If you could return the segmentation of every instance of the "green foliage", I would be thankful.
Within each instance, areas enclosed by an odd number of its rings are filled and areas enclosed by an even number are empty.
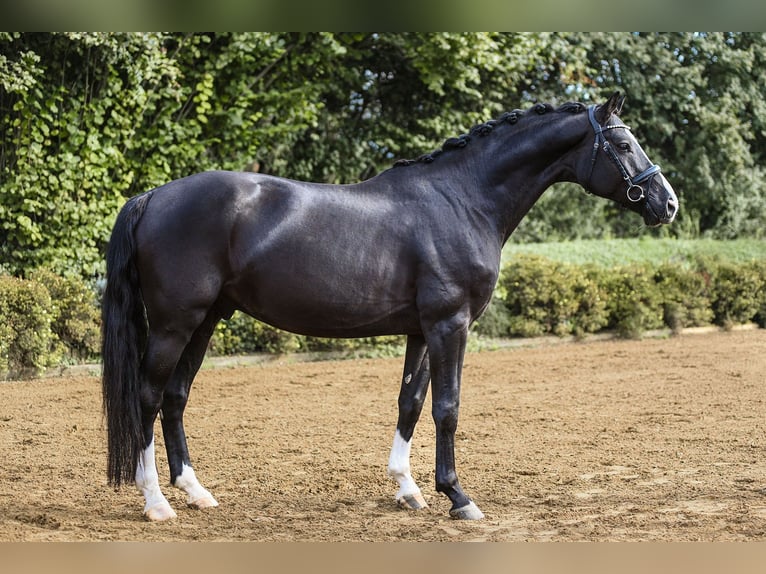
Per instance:
[[[538,35],[487,33],[344,33],[332,35],[341,50],[323,66],[322,89],[323,109],[315,124],[298,138],[291,150],[290,177],[330,182],[349,182],[368,177],[392,164],[396,158],[416,157],[437,147],[447,138],[467,131],[472,125],[489,119],[532,99],[524,94],[520,86],[526,85],[528,76],[534,75],[547,47]]]
[[[495,338],[503,338],[511,336],[512,318],[510,313],[503,300],[496,291],[490,302],[482,315],[471,327],[472,332],[482,337]]]
[[[603,271],[603,286],[607,294],[607,309],[609,316],[607,328],[613,329],[621,336],[631,338],[639,338],[644,331],[663,327],[663,304],[662,293],[654,279],[653,273],[648,268],[632,266]]]
[[[21,375],[29,373],[36,374],[55,362],[58,358],[55,352],[56,340],[50,326],[56,319],[56,310],[47,289],[39,283],[3,275],[0,275],[0,374],[7,373]]]
[[[586,49],[587,58],[580,70],[600,86],[621,87],[629,96],[625,111],[628,121],[651,158],[663,166],[663,171],[679,193],[681,208],[677,224],[666,230],[673,234],[698,235],[728,238],[747,236],[763,237],[766,226],[766,188],[764,176],[766,145],[766,109],[760,88],[766,79],[763,49],[766,37],[763,33],[680,33],[584,34],[565,34],[567,41]]]
[[[483,316],[474,328],[477,333],[489,336],[519,335],[524,336],[583,334],[610,328],[623,337],[639,337],[646,331],[666,327],[676,332],[684,328],[714,324],[726,327],[754,321],[763,327],[766,316],[766,257],[742,261],[695,255],[687,260],[644,261],[612,266],[564,262],[533,254],[518,254],[504,267],[496,291],[497,300],[490,308],[485,326]]]
[[[100,316],[96,302],[94,291],[80,279],[72,277],[63,277],[45,269],[39,269],[30,274],[29,279],[44,286],[50,294],[55,318],[51,324],[52,332],[63,347],[63,354],[72,361],[81,361],[96,358],[100,350]]]
[[[51,33],[6,35],[0,38],[0,234],[0,257],[13,274],[44,266],[59,273],[91,277],[104,274],[102,252],[116,214],[125,198],[188,174],[213,168],[242,169],[255,158],[257,149],[266,148],[285,155],[295,136],[314,122],[322,105],[306,55],[314,59],[324,57],[322,36],[263,34],[236,35],[174,34]]]
[[[753,319],[761,328],[766,328],[766,260],[754,260],[749,263],[752,269],[760,278],[760,289],[754,295],[757,310]]]
[[[98,355],[100,343],[100,318],[93,291],[79,279],[61,277],[48,270],[39,269],[29,275],[27,280],[0,274],[0,376],[7,375],[19,376],[40,374],[45,368],[65,362],[74,362],[94,359]]]
[[[607,319],[607,306],[604,296],[593,275],[593,270],[560,263],[533,256],[518,258],[505,267],[498,283],[509,316],[509,335],[536,336],[544,334],[564,335],[569,334],[581,335],[596,331],[605,326]]]
[[[229,320],[220,322],[217,326],[211,341],[210,350],[214,355],[229,355],[253,353],[270,353],[279,354],[297,351],[300,347],[300,340],[298,336],[274,328],[239,312],[235,313]]]
[[[85,291],[59,277],[93,279],[104,274],[103,252],[115,215],[126,198],[184,175],[208,169],[254,169],[286,177],[327,182],[353,182],[389,167],[396,158],[417,156],[501,112],[540,101],[560,103],[567,99],[598,103],[616,88],[628,94],[624,115],[648,153],[678,192],[682,209],[675,225],[647,231],[635,216],[564,183],[546,193],[512,236],[514,242],[561,241],[545,246],[510,245],[506,255],[534,249],[561,263],[536,270],[519,284],[515,299],[494,301],[474,330],[492,333],[584,333],[601,328],[607,313],[609,325],[631,335],[662,322],[676,328],[713,321],[726,325],[750,319],[766,323],[762,267],[742,268],[744,261],[764,259],[766,221],[766,106],[761,89],[766,82],[766,33],[386,33],[0,33],[0,260],[3,272],[31,278],[33,269],[46,268],[60,277],[37,275],[54,297],[49,307],[36,280],[19,285],[4,277],[3,314],[29,307],[30,317],[4,321],[0,328],[6,369],[24,363],[40,369],[57,355],[84,357],[94,353],[94,316],[88,314]],[[218,330],[212,346],[219,351],[338,349],[360,353],[368,342],[332,342],[277,333],[241,317]],[[22,320],[52,325],[56,335],[17,332]],[[592,263],[615,272],[608,281],[599,269],[574,269],[573,264]],[[533,287],[559,275],[564,281],[536,294]],[[700,256],[720,253],[727,264],[701,263]],[[620,277],[617,268],[637,266],[636,277]],[[401,338],[374,340],[392,350],[401,344]],[[604,242],[603,238],[663,238]],[[711,242],[710,238],[739,238],[735,243]],[[568,241],[599,237],[598,244]]]
[[[655,254],[657,261],[632,262],[626,265],[582,263],[579,243],[568,251],[553,248],[549,253],[572,256],[573,263],[527,252],[518,254],[503,268],[494,296],[483,316],[471,328],[479,336],[498,338],[511,336],[572,335],[579,337],[609,328],[624,337],[640,337],[645,331],[665,326],[674,331],[713,323],[727,328],[752,321],[766,327],[766,256],[743,259],[721,257],[731,246],[716,248],[716,242],[701,242],[705,250],[686,248],[688,259],[668,250],[665,242],[641,241],[644,251]],[[52,365],[96,358],[99,340],[99,315],[94,293],[82,280],[39,269],[22,279],[0,274],[0,376],[35,374]],[[328,339],[299,336],[275,329],[239,312],[217,326],[210,347],[211,354],[223,355],[252,353],[333,352],[348,357],[401,356],[406,341],[403,335],[357,339]],[[660,253],[673,253],[669,258],[659,257]],[[611,246],[613,255],[621,249]]]
[[[715,260],[703,262],[704,270],[710,279],[710,296],[714,323],[726,327],[756,319],[763,308],[764,294],[766,287],[766,276],[763,272],[766,268],[763,262],[736,265],[726,261]]]
[[[45,266],[60,274],[92,278],[103,274],[102,253],[116,213],[125,198],[179,177],[207,169],[256,169],[285,177],[330,182],[357,181],[390,166],[395,158],[415,157],[440,145],[442,141],[504,111],[539,101],[563,102],[566,98],[598,103],[616,87],[627,93],[626,118],[644,147],[679,193],[681,208],[678,223],[656,230],[644,230],[634,215],[578,191],[572,183],[556,186],[534,207],[515,234],[516,240],[535,241],[578,238],[656,236],[764,237],[766,226],[766,110],[761,87],[766,81],[766,33],[383,33],[4,33],[0,35],[0,260],[13,275]]]
[[[739,237],[764,237],[766,226],[766,182],[764,171],[766,148],[766,108],[760,87],[766,80],[765,56],[766,34],[760,33],[564,33],[553,35],[565,45],[560,73],[553,75],[540,86],[540,93],[555,99],[564,91],[582,100],[596,100],[617,87],[629,95],[623,113],[650,158],[658,164],[679,195],[681,207],[676,224],[656,230],[642,230],[629,213],[618,214],[612,205],[599,205],[593,197],[588,202],[568,185],[563,193],[548,193],[519,226],[517,237],[532,240],[590,238],[594,233],[615,237],[658,236],[734,238]],[[587,214],[584,225],[562,225],[575,214]]]
[[[0,42],[0,58],[9,66],[7,75],[0,71],[0,134],[0,233],[3,239],[0,253],[13,273],[48,265],[56,271],[91,276],[101,270],[100,249],[108,238],[112,220],[132,179],[132,168],[128,160],[131,146],[137,142],[133,137],[146,96],[145,91],[163,75],[164,66],[146,49],[151,38],[134,35],[83,34],[16,34],[10,42]],[[25,71],[24,82],[8,81],[13,69]]]
[[[672,263],[662,263],[657,268],[654,274],[654,280],[661,295],[663,312],[663,323],[677,333],[683,328],[707,325],[713,320],[713,314],[710,298],[710,276],[701,269],[691,268]]]

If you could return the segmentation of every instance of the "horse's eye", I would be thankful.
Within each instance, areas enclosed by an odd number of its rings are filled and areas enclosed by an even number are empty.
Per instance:
[[[617,145],[621,151],[627,152],[631,150],[631,148],[630,143],[626,142],[621,142]]]

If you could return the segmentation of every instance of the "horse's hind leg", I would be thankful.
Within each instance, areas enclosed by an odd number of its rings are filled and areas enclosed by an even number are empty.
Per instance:
[[[183,423],[183,415],[193,380],[201,365],[210,339],[221,315],[214,306],[209,312],[202,324],[198,327],[187,345],[165,390],[161,411],[161,419],[170,470],[171,484],[185,491],[187,495],[187,505],[198,508],[206,508],[218,506],[218,502],[199,482],[191,465]]]
[[[188,341],[188,336],[184,336],[182,332],[166,330],[151,330],[142,364],[141,409],[143,430],[146,447],[140,455],[135,478],[136,486],[145,498],[144,514],[148,520],[159,521],[174,518],[176,514],[161,491],[155,460],[154,437],[154,424],[162,403],[164,390]]]
[[[420,416],[427,391],[430,377],[429,362],[425,340],[420,336],[408,336],[402,383],[398,401],[399,415],[388,466],[388,474],[398,482],[400,488],[396,496],[397,503],[404,508],[417,510],[428,506],[411,474],[410,463],[410,451],[415,426]]]

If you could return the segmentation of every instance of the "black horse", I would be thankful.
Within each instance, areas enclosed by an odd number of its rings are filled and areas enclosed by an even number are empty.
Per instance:
[[[408,336],[399,401],[399,416],[387,471],[401,486],[396,498],[403,507],[420,508],[426,504],[410,473],[409,453],[414,430],[430,380],[432,385],[432,413],[436,430],[436,489],[450,497],[453,518],[478,519],[484,515],[462,490],[455,470],[454,435],[457,427],[462,365],[469,327],[489,303],[499,271],[502,245],[547,187],[559,181],[577,182],[589,192],[614,201],[642,215],[647,226],[671,223],[679,205],[674,191],[618,116],[624,99],[616,93],[601,107],[569,103],[557,109],[541,103],[524,112],[516,110],[472,129],[469,134],[447,140],[441,149],[414,160],[406,160],[370,179],[354,185],[321,185],[250,173],[205,172],[177,180],[130,199],[117,217],[107,254],[107,284],[103,304],[103,391],[108,431],[108,478],[112,485],[135,482],[147,501],[143,512],[152,521],[176,516],[160,490],[154,459],[154,422],[160,411],[172,483],[188,493],[188,504],[202,508],[218,504],[197,480],[191,466],[182,419],[190,388],[216,324],[238,309],[279,328],[304,335],[346,338],[393,334]]]

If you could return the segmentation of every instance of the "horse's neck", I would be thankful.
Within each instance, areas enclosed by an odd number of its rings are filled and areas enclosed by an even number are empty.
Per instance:
[[[575,149],[582,141],[585,133],[575,120],[576,116],[557,114],[547,122],[537,122],[506,137],[499,137],[495,140],[488,139],[486,148],[482,151],[484,156],[491,159],[483,162],[486,174],[482,180],[484,188],[480,191],[489,201],[487,207],[493,212],[498,221],[498,228],[503,235],[502,239],[504,243],[546,189],[555,183],[563,181],[576,181]]]

